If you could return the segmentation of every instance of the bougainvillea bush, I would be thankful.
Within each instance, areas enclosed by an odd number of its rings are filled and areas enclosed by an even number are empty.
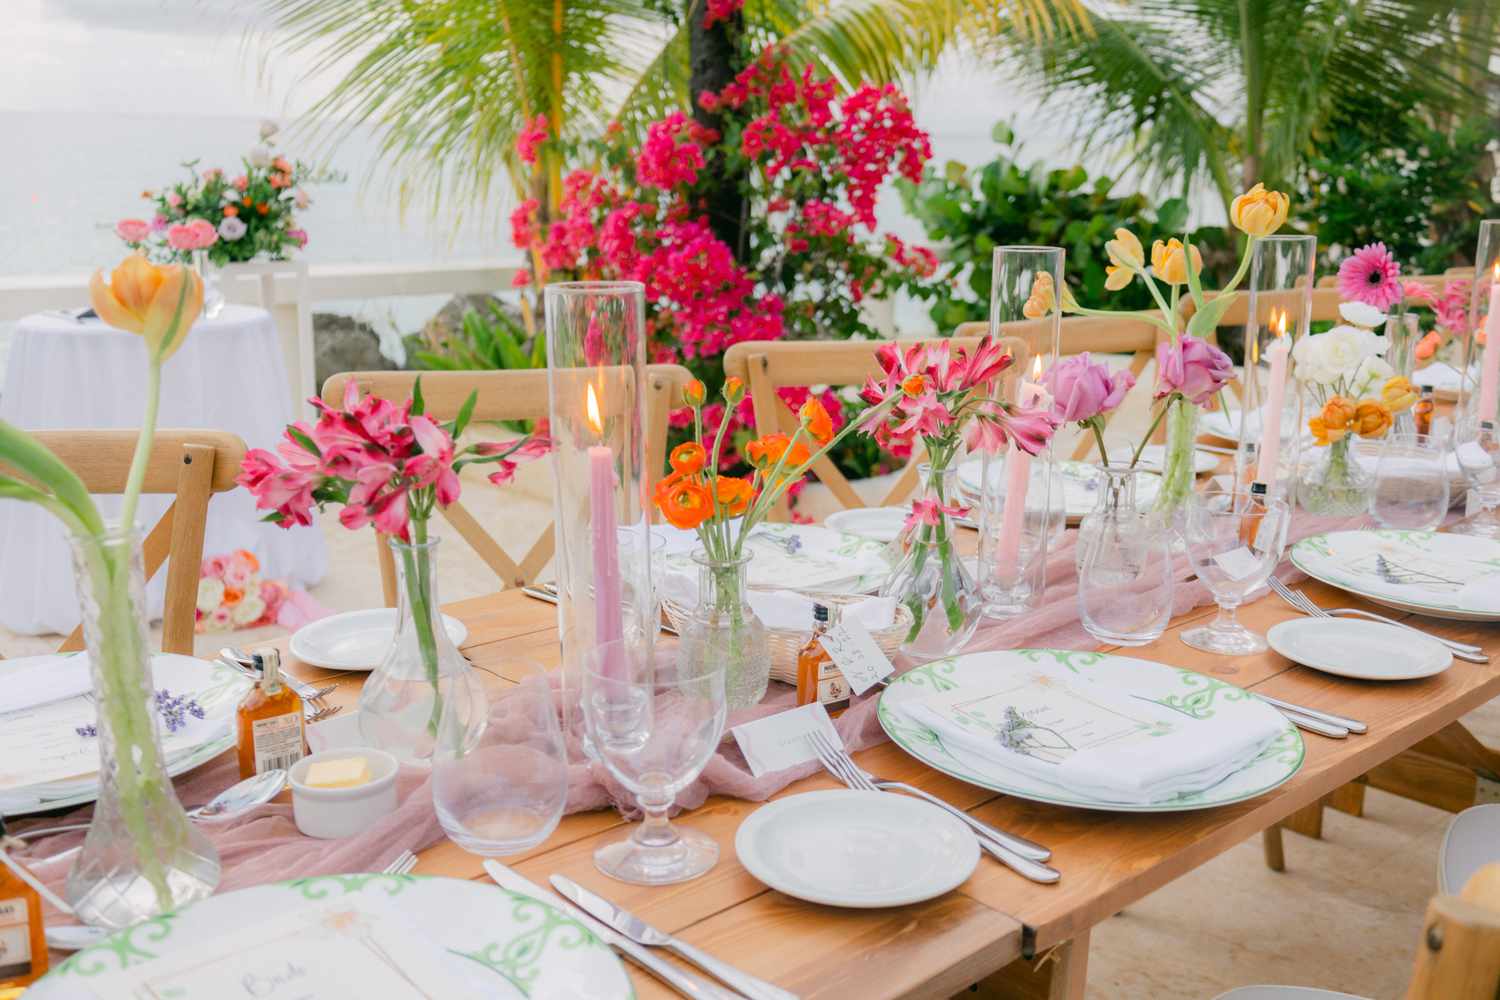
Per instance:
[[[723,130],[707,129],[682,110],[650,124],[640,145],[632,148],[614,126],[596,143],[567,148],[569,162],[585,163],[566,176],[556,207],[529,198],[511,216],[513,243],[527,252],[529,267],[517,279],[522,286],[579,278],[636,280],[645,284],[653,361],[684,363],[713,389],[723,380],[721,354],[738,341],[875,336],[860,308],[865,300],[913,290],[936,271],[935,255],[876,228],[875,205],[882,186],[893,177],[919,178],[931,152],[928,136],[915,125],[906,97],[895,86],[864,85],[841,97],[833,80],[795,66],[775,47],[766,49],[721,91],[701,94],[700,105],[721,118]],[[720,176],[738,177],[743,204],[736,247],[722,239],[708,215],[710,184]],[[540,115],[518,140],[519,159],[537,169],[539,152],[556,139]],[[747,398],[730,413],[730,440],[740,446],[747,437],[752,408]],[[818,396],[840,427],[857,401],[822,389]],[[845,455],[861,473],[880,460],[868,447],[859,446]],[[706,407],[702,416],[712,431],[725,416],[723,405]],[[790,388],[782,394],[794,409],[808,397],[808,388]],[[725,451],[726,468],[741,463],[737,447]],[[691,415],[684,409],[675,420],[685,428]]]

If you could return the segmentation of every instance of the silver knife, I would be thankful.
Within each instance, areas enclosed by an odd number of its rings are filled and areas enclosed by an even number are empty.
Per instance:
[[[1351,733],[1362,734],[1367,733],[1367,725],[1358,720],[1284,701],[1259,692],[1252,691],[1259,699],[1277,708],[1328,723],[1334,726],[1346,729]]]
[[[593,934],[647,971],[692,1000],[750,1000],[740,994],[725,990],[696,974],[680,969],[596,920],[569,902],[535,884],[508,867],[491,859],[482,862],[486,872],[501,887],[559,909],[580,923]]]
[[[714,957],[691,945],[655,928],[626,910],[559,874],[552,874],[549,881],[557,891],[591,915],[638,944],[665,948],[735,989],[756,1000],[798,1000],[796,995],[758,978]]]
[[[1350,730],[1343,727],[1330,724],[1298,712],[1282,709],[1278,709],[1285,718],[1299,728],[1333,739],[1344,739],[1350,735]]]

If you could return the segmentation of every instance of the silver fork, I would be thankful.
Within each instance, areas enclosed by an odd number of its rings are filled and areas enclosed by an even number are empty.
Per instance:
[[[1046,884],[1058,881],[1062,875],[1057,870],[1016,852],[995,837],[1000,832],[940,800],[907,786],[900,786],[917,792],[920,797],[941,808],[963,821],[975,831],[979,845],[1003,864],[1030,880]],[[847,787],[868,791],[889,791],[883,785],[900,785],[896,783],[877,782],[853,763],[852,759],[832,745],[820,732],[809,733],[809,740],[825,770]],[[1046,850],[1030,842],[1004,835],[1036,849]]]
[[[300,681],[283,673],[283,680],[306,702],[320,702],[329,694],[337,689],[337,684],[330,684],[320,687],[315,687]],[[219,653],[219,659],[247,676],[258,677],[254,667],[254,658],[235,647],[223,647]]]
[[[342,707],[337,705],[331,706],[326,705],[321,707],[317,707],[310,711],[305,711],[305,720],[309,723],[314,723],[322,721],[339,713]]]
[[[404,850],[383,870],[383,874],[394,875],[407,874],[414,868],[418,860],[417,856],[409,850]]]
[[[1269,582],[1272,590],[1292,607],[1310,616],[1332,619],[1347,614],[1353,614],[1396,626],[1436,640],[1451,650],[1455,656],[1470,662],[1482,663],[1488,662],[1488,658],[1479,647],[1427,633],[1403,622],[1356,609],[1337,609],[1337,614],[1324,609],[1317,605],[1302,591],[1292,589],[1275,577],[1271,577]]]

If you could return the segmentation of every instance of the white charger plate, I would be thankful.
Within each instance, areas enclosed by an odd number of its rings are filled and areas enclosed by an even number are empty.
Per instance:
[[[1389,530],[1362,530],[1325,533],[1304,538],[1293,546],[1289,555],[1294,566],[1313,578],[1388,607],[1445,619],[1488,622],[1500,621],[1500,605],[1493,611],[1468,609],[1459,598],[1465,586],[1487,579],[1500,591],[1500,541],[1476,536],[1425,531]]]
[[[965,882],[978,864],[979,846],[972,832],[962,822],[928,803],[898,794],[842,789],[831,789],[788,796],[763,805],[740,825],[735,838],[736,855],[750,874],[777,891],[815,903],[852,908],[868,908],[907,905],[940,896]]]
[[[375,608],[338,614],[309,623],[293,633],[290,639],[290,652],[299,660],[311,666],[352,671],[371,671],[380,663],[391,643],[395,632],[397,608]],[[467,638],[468,630],[461,621],[445,614],[443,618],[446,631],[455,645],[461,645]]]
[[[219,951],[246,926],[348,896],[362,895],[390,900],[446,954],[479,994],[502,998],[522,997],[551,1000],[616,1000],[635,996],[628,976],[612,950],[570,917],[543,903],[484,882],[408,875],[353,874],[306,878],[212,896],[177,913],[153,919],[114,934],[103,943],[74,954],[26,991],[28,1000],[96,1000],[101,995],[90,986],[91,979],[129,965],[133,968],[185,950]]]
[[[825,520],[825,525],[831,529],[888,544],[896,540],[903,528],[906,519],[911,512],[909,507],[889,506],[883,507],[849,509],[830,514]]]
[[[1378,681],[1410,680],[1432,676],[1446,670],[1452,663],[1452,654],[1442,643],[1404,628],[1367,620],[1338,618],[1302,617],[1281,622],[1267,630],[1267,641],[1276,652],[1302,665],[1342,677]]]

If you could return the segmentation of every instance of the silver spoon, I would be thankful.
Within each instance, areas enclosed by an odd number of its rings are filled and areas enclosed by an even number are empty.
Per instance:
[[[280,769],[273,769],[239,782],[222,792],[208,803],[187,811],[186,815],[191,819],[224,818],[242,813],[275,797],[285,787],[287,771]],[[88,829],[90,824],[83,823],[31,830],[12,835],[23,841],[58,833]]]

